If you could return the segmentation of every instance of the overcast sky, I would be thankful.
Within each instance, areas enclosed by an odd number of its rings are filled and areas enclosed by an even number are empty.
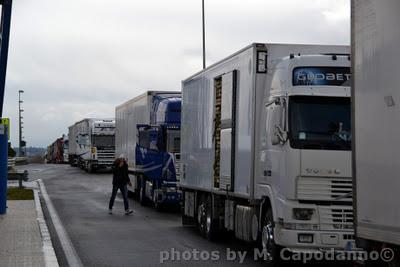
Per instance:
[[[17,118],[18,89],[24,90],[24,133],[28,146],[46,146],[67,131],[68,126],[85,117],[114,117],[115,106],[148,90],[180,90],[180,81],[200,70],[202,65],[201,28],[201,0],[18,0],[14,0],[4,114],[12,119],[12,130],[11,137],[13,146],[17,146]],[[206,0],[207,64],[213,63],[253,42],[309,43],[318,44],[350,44],[350,5],[348,0]]]

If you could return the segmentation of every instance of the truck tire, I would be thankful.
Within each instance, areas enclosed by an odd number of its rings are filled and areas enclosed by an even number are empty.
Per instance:
[[[262,224],[262,236],[261,241],[262,249],[268,254],[268,258],[267,260],[270,264],[270,266],[279,266],[282,262],[281,258],[280,257],[280,252],[283,248],[281,247],[275,243],[274,234],[274,226],[275,228],[273,217],[272,208],[269,206],[266,211]]]
[[[143,181],[141,181],[141,184],[139,192],[139,201],[142,206],[146,206],[147,203],[147,199],[145,193],[145,182]]]
[[[96,169],[94,168],[92,163],[90,162],[89,161],[88,166],[87,168],[89,173],[96,173]]]
[[[216,236],[218,231],[217,226],[218,226],[217,221],[213,216],[213,207],[212,198],[210,194],[207,198],[206,205],[206,209],[205,214],[206,212],[205,224],[206,222],[205,229],[205,236],[208,240],[212,241],[216,239]]]
[[[206,204],[203,196],[200,200],[198,203],[197,210],[196,208],[197,213],[196,222],[198,229],[201,235],[205,236],[206,220]]]

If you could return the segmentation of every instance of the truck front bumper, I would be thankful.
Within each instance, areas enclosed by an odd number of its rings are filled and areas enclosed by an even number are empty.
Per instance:
[[[154,202],[160,203],[163,204],[178,204],[181,202],[182,198],[182,193],[180,190],[170,191],[160,190],[162,189],[158,190],[155,190],[154,193]]]
[[[292,252],[311,253],[315,252],[328,251],[334,250],[337,251],[351,251],[356,250],[354,240],[353,231],[344,232],[332,231],[310,230],[297,230],[285,229],[277,225],[274,230],[275,242],[281,246]]]

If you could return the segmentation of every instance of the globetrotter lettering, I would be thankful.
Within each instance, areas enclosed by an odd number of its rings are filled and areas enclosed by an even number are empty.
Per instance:
[[[318,85],[323,86],[349,86],[349,82],[351,79],[350,68],[346,67],[296,67],[293,72],[293,86],[314,86]]]
[[[321,73],[316,73],[318,74],[310,73],[306,73],[308,74],[303,73],[299,73],[296,79],[299,81],[325,81],[323,80],[330,81],[349,81],[351,76],[350,74],[346,73],[325,73],[327,74]]]

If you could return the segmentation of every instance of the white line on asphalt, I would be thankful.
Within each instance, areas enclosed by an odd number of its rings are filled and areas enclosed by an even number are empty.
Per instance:
[[[57,259],[48,229],[47,225],[44,218],[42,208],[39,197],[38,190],[34,188],[34,195],[35,203],[37,214],[37,219],[39,226],[40,231],[42,238],[43,245],[44,259],[46,267],[58,267],[59,265]]]
[[[44,184],[42,180],[38,178],[38,182],[40,186],[42,195],[46,203],[47,208],[49,213],[55,229],[59,239],[67,261],[69,266],[74,267],[82,267],[83,265],[74,247],[73,246],[71,241],[57,213],[47,192]]]

